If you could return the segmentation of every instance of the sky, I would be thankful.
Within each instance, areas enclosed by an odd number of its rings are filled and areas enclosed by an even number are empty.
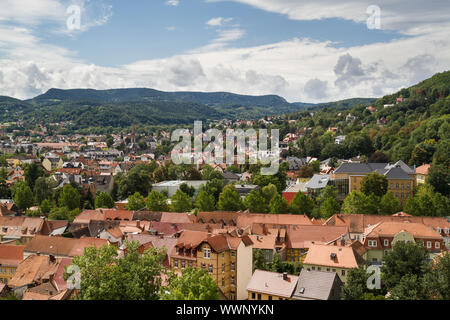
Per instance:
[[[70,89],[77,88],[109,89],[114,88],[144,87],[167,91],[224,91],[254,95],[277,94],[292,102],[324,102],[357,97],[380,97],[417,83],[437,73],[450,69],[450,0],[423,1],[413,0],[155,0],[136,1],[115,0],[0,0],[0,94],[21,99],[31,98],[52,88]]]

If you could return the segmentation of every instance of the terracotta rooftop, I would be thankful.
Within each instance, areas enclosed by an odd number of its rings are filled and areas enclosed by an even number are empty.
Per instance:
[[[270,228],[272,224],[273,225],[311,225],[312,223],[310,219],[305,215],[281,214],[239,214],[237,221],[237,226],[242,227],[250,226],[254,223],[267,224]]]
[[[357,268],[358,266],[357,259],[354,250],[350,247],[315,244],[310,247],[304,261],[304,265],[314,265],[330,267],[339,268]]]
[[[248,237],[252,240],[253,244],[253,248],[256,249],[275,250],[275,246],[277,237],[276,235],[249,235]]]
[[[51,261],[49,256],[39,255],[30,255],[24,260],[20,263],[14,275],[9,282],[8,285],[12,288],[20,287],[24,285],[30,284],[36,281],[41,281],[44,279],[49,279],[50,275],[55,272],[58,264],[57,260]]]
[[[401,222],[381,222],[378,224],[374,225],[367,228],[365,232],[367,238],[380,237],[392,237],[402,231],[405,231],[409,233],[415,238],[423,238],[438,239],[442,239],[441,235],[431,228],[421,223]]]
[[[428,173],[428,171],[431,166],[430,164],[424,164],[416,168],[416,173],[418,174],[427,175]]]
[[[287,237],[286,242],[287,244],[287,248],[309,248],[312,244],[317,243],[326,243],[336,239],[343,235],[346,235],[348,232],[348,226],[329,226],[317,225],[303,226],[299,225],[294,228],[287,231]]]
[[[19,264],[23,259],[24,258],[23,253],[25,246],[21,245],[8,245],[0,244],[0,265],[2,266],[17,267]]]

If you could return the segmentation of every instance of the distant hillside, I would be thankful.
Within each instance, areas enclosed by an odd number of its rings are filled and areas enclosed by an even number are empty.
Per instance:
[[[207,93],[199,92],[166,92],[145,88],[131,88],[127,89],[95,90],[91,89],[73,89],[69,90],[51,89],[45,93],[34,98],[24,101],[6,97],[0,98],[0,102],[5,101],[3,108],[8,111],[0,115],[0,121],[7,121],[28,120],[36,122],[50,122],[71,121],[81,128],[92,126],[104,126],[121,127],[128,126],[132,123],[145,125],[191,123],[196,119],[201,120],[213,120],[225,118],[232,119],[254,119],[270,115],[277,115],[297,111],[312,104],[297,103],[293,104],[289,103],[282,97],[275,95],[254,96],[220,92]]]

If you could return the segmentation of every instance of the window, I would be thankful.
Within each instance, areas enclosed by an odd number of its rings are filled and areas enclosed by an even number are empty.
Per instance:
[[[435,247],[436,249],[440,248],[440,242],[435,242]]]
[[[438,227],[437,230],[438,233],[442,233],[442,229]]]
[[[222,258],[224,258],[224,253],[222,253]]]
[[[222,278],[222,287],[226,286],[225,285],[225,278]],[[252,294],[253,296],[254,299],[254,293]]]
[[[270,294],[268,297],[268,300],[272,300],[272,296]]]
[[[181,268],[184,269],[185,267],[185,261],[183,261],[185,260],[181,261]]]
[[[342,276],[345,276],[345,270],[342,270],[341,273]]]
[[[450,229],[448,228],[446,228],[445,231],[446,234],[449,234],[450,233]]]
[[[211,251],[209,248],[205,248],[204,251],[204,258],[209,259],[210,259],[210,255]]]
[[[385,247],[389,246],[389,240],[385,239],[384,241],[384,245]]]
[[[231,263],[231,270],[233,270],[234,272],[235,268],[235,263],[233,263],[235,262]]]
[[[235,279],[233,275],[231,278],[231,285],[235,285]]]
[[[191,261],[188,262],[188,267],[191,268],[192,268],[193,265]]]
[[[331,271],[330,270],[330,268],[327,268],[327,272]]]
[[[261,300],[261,294],[258,293],[257,295],[257,299],[260,300]]]
[[[410,190],[410,184],[409,183],[406,185],[408,190],[409,188]]]
[[[290,253],[293,254],[295,253],[295,250],[294,249],[290,249]]]
[[[427,241],[427,248],[431,248],[432,246],[432,245],[431,241]]]
[[[318,267],[318,271],[321,271],[321,267]]]
[[[209,265],[208,268],[209,273],[213,273],[213,266],[211,265]]]
[[[392,189],[394,189],[394,186],[392,182],[390,185],[391,190]]]
[[[207,266],[203,263],[202,262],[202,267],[201,265],[202,269],[203,269]]]
[[[312,270],[315,270],[315,267],[313,265]]]
[[[404,184],[402,182],[401,187],[403,190],[404,188]]]
[[[225,264],[222,264],[222,273],[226,272],[225,271]]]
[[[183,248],[183,255],[186,255],[186,248]]]
[[[251,295],[253,300],[254,298],[255,300],[255,293],[253,291]]]
[[[231,252],[231,257],[235,257],[235,252],[233,249]]]
[[[174,267],[177,268],[178,268],[178,260],[174,260]]]
[[[355,182],[356,184],[357,179],[355,176],[353,179],[354,184]]]
[[[176,253],[179,254],[179,248],[177,246],[176,251]]]
[[[377,240],[368,240],[368,246],[371,247],[377,247]]]
[[[396,189],[399,189],[399,184],[397,183],[396,185]]]
[[[336,269],[332,269],[332,272],[336,272]]]

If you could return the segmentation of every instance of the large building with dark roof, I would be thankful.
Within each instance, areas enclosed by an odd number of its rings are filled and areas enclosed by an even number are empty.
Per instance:
[[[334,175],[335,181],[348,181],[348,193],[355,191],[360,191],[363,178],[372,172],[376,172],[385,176],[388,181],[388,191],[392,192],[397,199],[401,202],[405,202],[412,194],[413,189],[416,184],[416,170],[415,166],[409,166],[399,159],[395,164],[383,163],[343,163],[335,170]]]

